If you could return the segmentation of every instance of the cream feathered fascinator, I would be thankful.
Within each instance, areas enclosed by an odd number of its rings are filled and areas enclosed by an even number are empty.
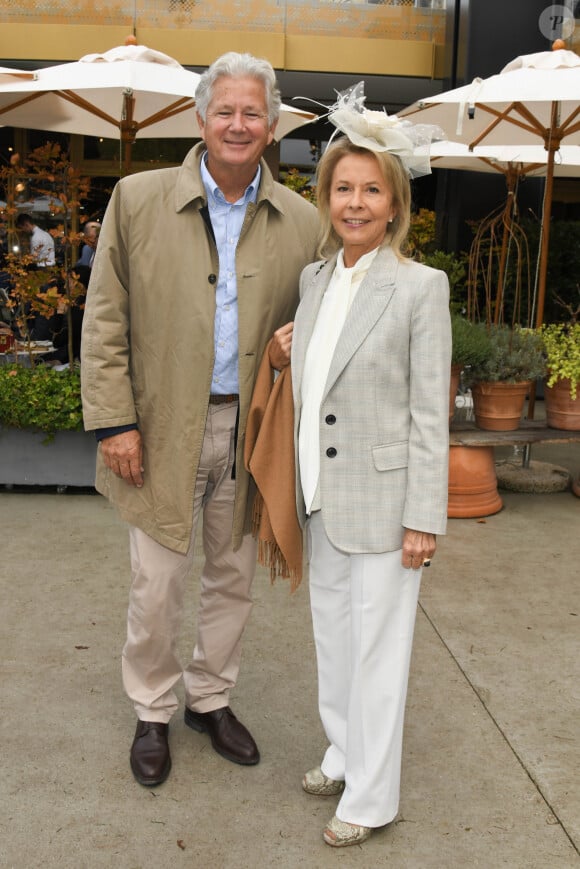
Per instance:
[[[337,92],[338,99],[322,118],[326,117],[336,128],[329,141],[329,146],[339,130],[355,145],[376,152],[389,152],[399,157],[410,176],[416,178],[430,173],[430,142],[447,138],[441,128],[425,124],[414,124],[406,120],[401,120],[395,115],[390,116],[384,111],[373,111],[365,108],[364,80],[342,92]]]

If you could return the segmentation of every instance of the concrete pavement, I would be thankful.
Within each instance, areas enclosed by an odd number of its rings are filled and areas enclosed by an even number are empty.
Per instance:
[[[431,568],[424,572],[408,698],[401,809],[397,822],[374,834],[363,846],[336,851],[323,844],[320,831],[333,813],[335,798],[314,798],[301,792],[301,773],[319,761],[325,744],[317,717],[314,656],[306,584],[292,597],[283,581],[272,587],[261,569],[255,583],[255,607],[246,636],[242,675],[231,705],[252,731],[262,751],[262,762],[255,768],[236,767],[214,754],[205,736],[190,731],[177,714],[170,728],[174,770],[165,785],[150,791],[135,784],[127,764],[135,717],[121,687],[119,657],[123,642],[128,580],[127,533],[107,503],[98,495],[70,490],[65,494],[0,491],[2,541],[0,669],[3,698],[0,791],[0,866],[18,869],[150,869],[249,869],[255,867],[390,867],[394,869],[497,869],[571,869],[580,865],[580,500],[569,492],[546,495],[504,494],[505,510],[485,520],[452,520]],[[554,462],[580,474],[580,446],[534,448],[534,458]],[[191,617],[184,624],[181,646],[184,657],[190,653],[194,630]],[[189,592],[188,613],[195,606],[195,576]]]

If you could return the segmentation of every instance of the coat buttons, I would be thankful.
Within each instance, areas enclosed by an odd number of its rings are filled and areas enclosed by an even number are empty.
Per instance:
[[[217,280],[217,279],[216,275],[212,273],[208,276],[208,280],[210,284],[215,284]]]
[[[325,421],[328,425],[334,425],[336,422],[336,416],[332,414],[330,414],[326,416]]]
[[[327,448],[326,453],[327,457],[332,458],[336,457],[337,453],[337,452],[336,448],[332,447],[328,447],[330,448]]]

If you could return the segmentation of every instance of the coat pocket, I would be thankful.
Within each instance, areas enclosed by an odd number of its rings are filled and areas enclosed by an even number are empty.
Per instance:
[[[372,448],[373,459],[375,467],[378,471],[386,471],[408,467],[408,441],[403,441],[382,445],[378,445]]]

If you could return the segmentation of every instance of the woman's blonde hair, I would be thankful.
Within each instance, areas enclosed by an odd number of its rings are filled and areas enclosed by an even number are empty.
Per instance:
[[[333,142],[326,150],[318,165],[317,172],[317,205],[321,220],[321,232],[318,250],[319,256],[326,258],[341,248],[342,242],[332,225],[330,211],[330,195],[333,175],[338,162],[344,157],[350,155],[371,155],[376,159],[383,178],[393,197],[393,204],[396,214],[391,223],[386,226],[387,234],[386,238],[397,258],[404,259],[402,248],[409,232],[411,195],[409,177],[399,158],[388,152],[376,152],[352,144],[348,138],[342,137]]]

